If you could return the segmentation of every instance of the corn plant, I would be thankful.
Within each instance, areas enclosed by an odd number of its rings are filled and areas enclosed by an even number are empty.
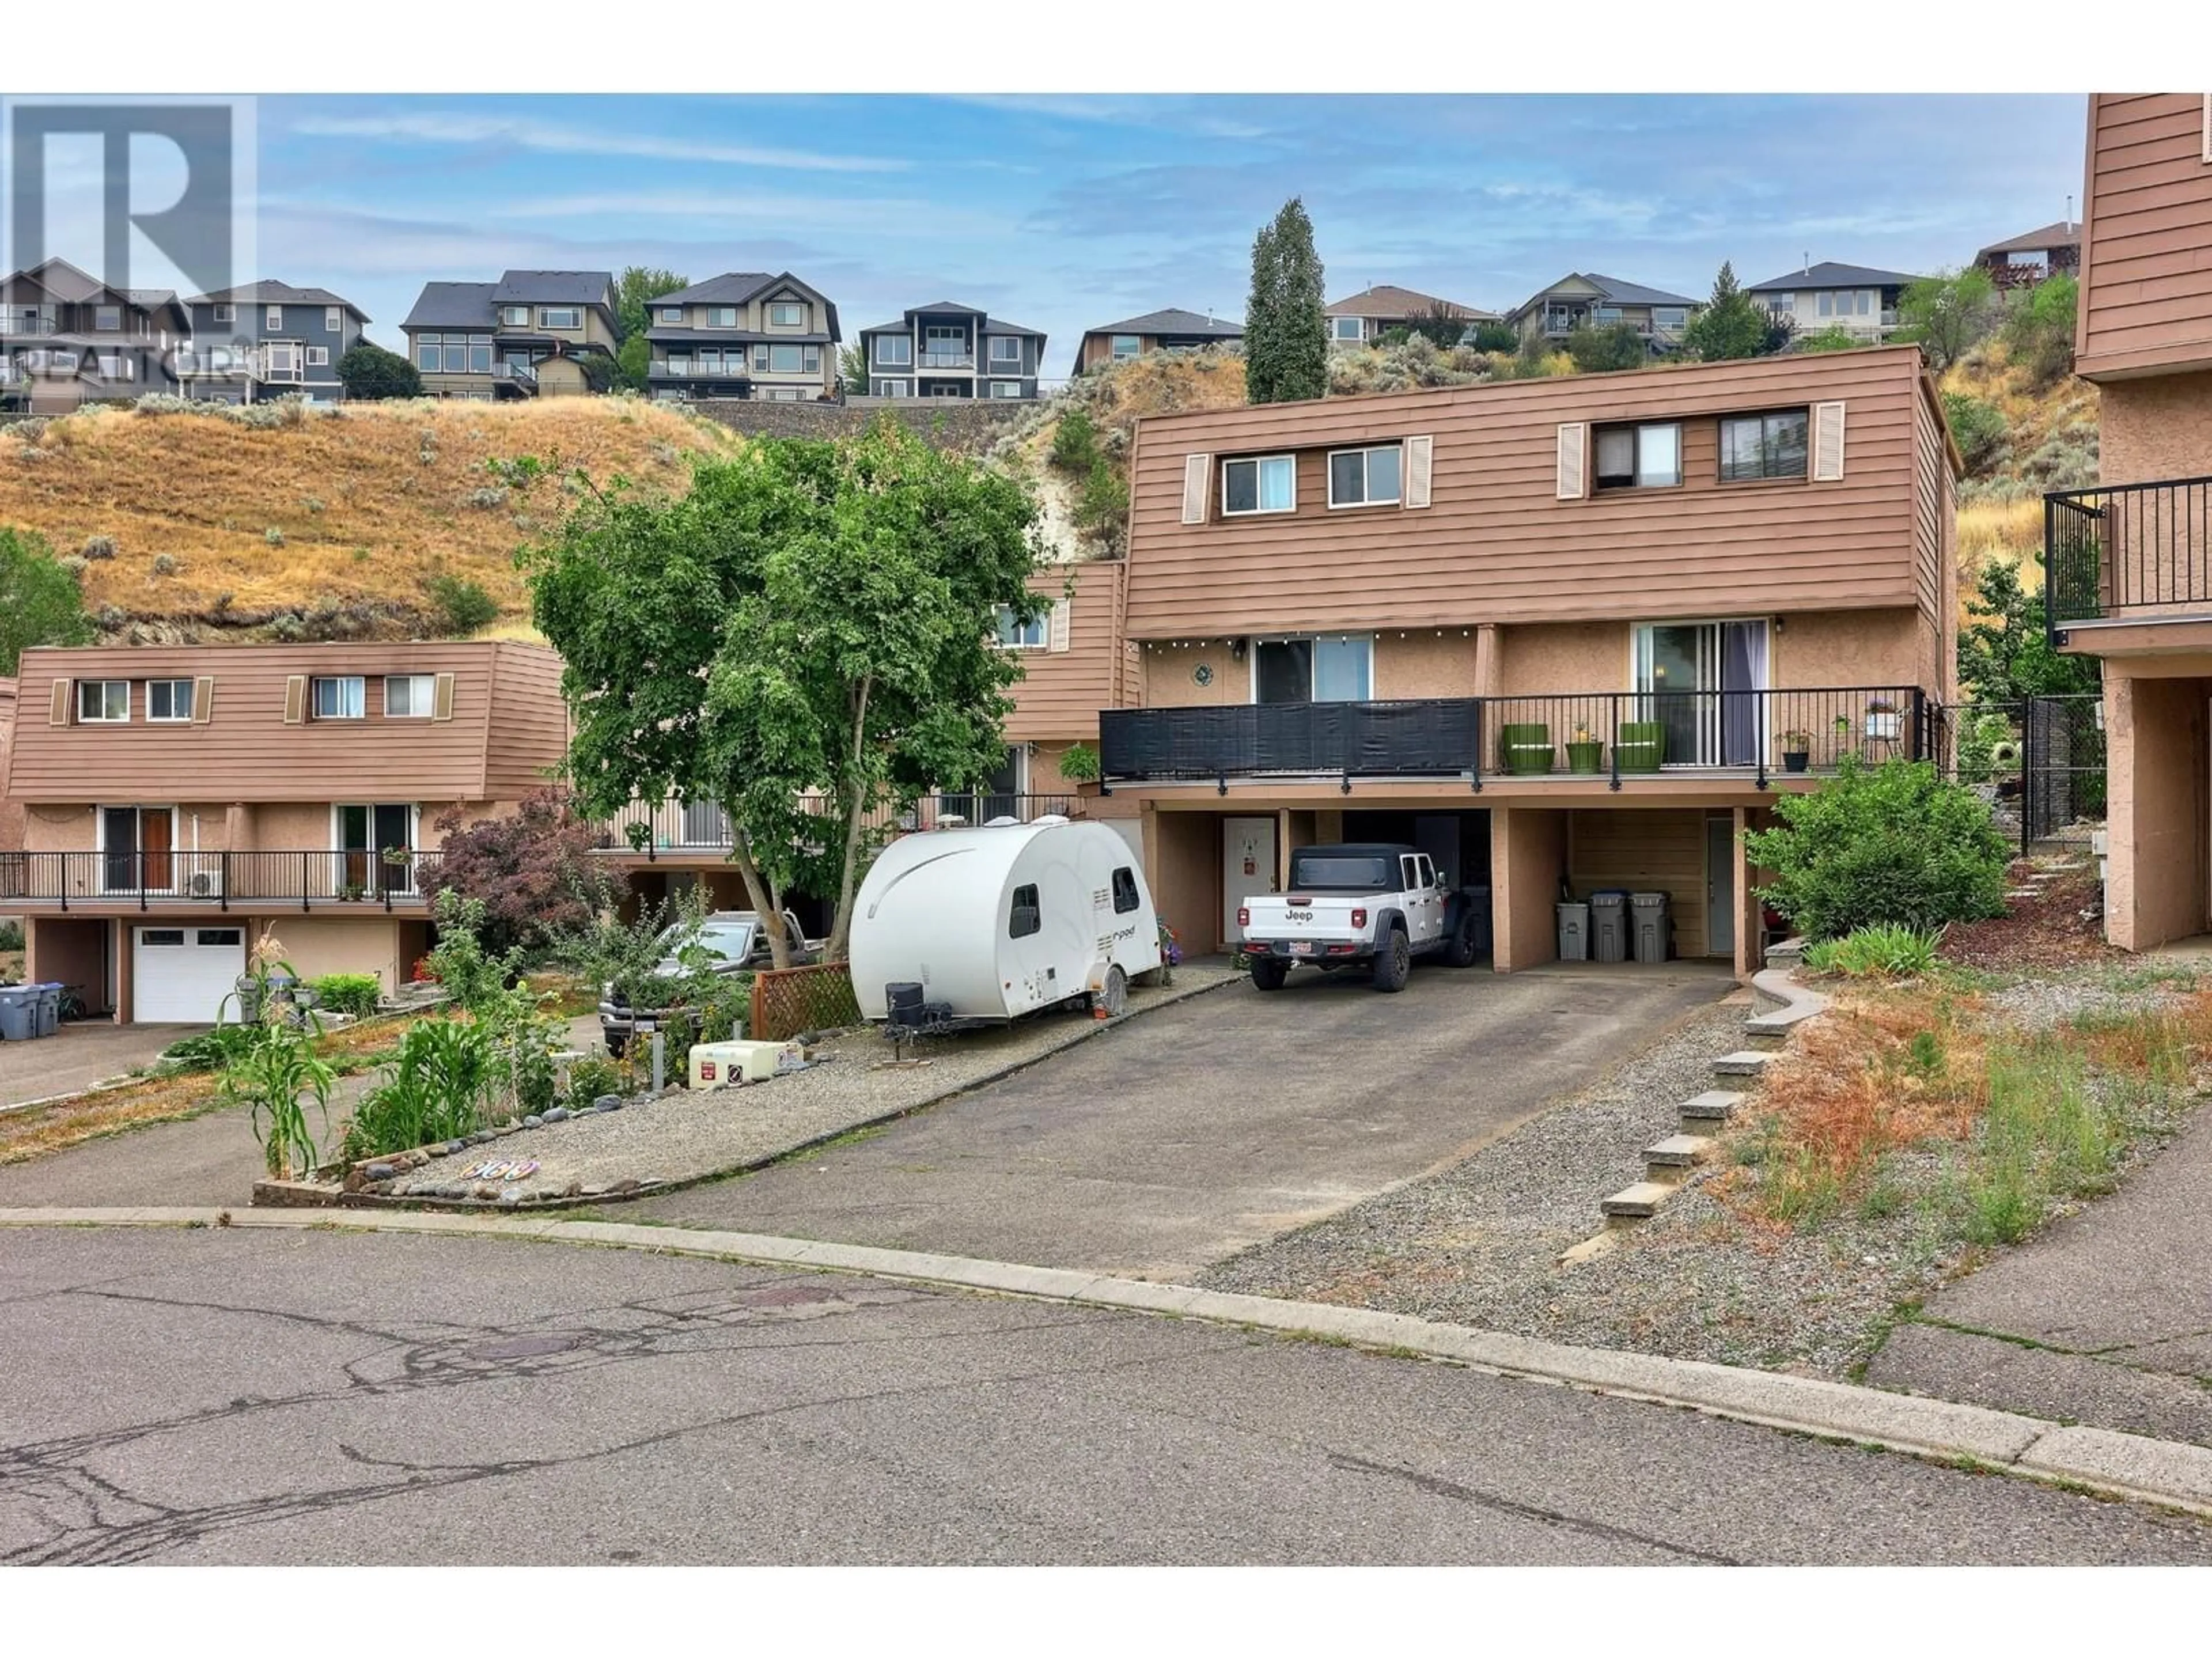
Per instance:
[[[501,1084],[501,1056],[492,1027],[471,1018],[430,1018],[421,1019],[409,1028],[392,1061],[382,1069],[380,1082],[363,1095],[344,1129],[342,1144],[347,1156],[355,1158],[465,1137],[483,1127],[486,1104]]]
[[[238,1027],[243,1036],[224,1041],[238,1045],[225,1063],[217,1087],[217,1098],[226,1105],[250,1107],[253,1131],[264,1151],[266,1168],[273,1179],[288,1179],[295,1169],[302,1175],[313,1172],[317,1158],[316,1141],[307,1122],[302,1096],[313,1097],[328,1133],[330,1094],[336,1072],[313,1054],[313,1039],[320,1029],[312,1011],[300,1009],[275,993],[280,981],[298,980],[274,934],[264,934],[256,945],[248,963],[247,986],[237,998],[242,1013],[252,1012]]]

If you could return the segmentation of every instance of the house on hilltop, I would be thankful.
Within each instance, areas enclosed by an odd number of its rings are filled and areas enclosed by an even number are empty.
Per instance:
[[[649,388],[655,398],[730,398],[781,401],[814,400],[832,395],[837,384],[836,349],[842,337],[836,307],[823,294],[788,273],[731,272],[653,298],[648,304]]]
[[[402,326],[413,360],[430,395],[479,398],[581,394],[606,385],[619,341],[612,273],[603,270],[509,270],[496,282],[432,282],[427,283]]]

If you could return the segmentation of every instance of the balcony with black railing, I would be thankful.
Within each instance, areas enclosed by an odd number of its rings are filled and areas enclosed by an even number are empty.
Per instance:
[[[726,811],[715,802],[636,801],[602,826],[599,851],[615,857],[643,856],[649,863],[665,859],[726,859],[734,846],[733,829]],[[1048,794],[987,791],[928,793],[906,808],[885,802],[863,815],[862,835],[878,845],[898,835],[937,828],[984,824],[1006,820],[1026,823],[1048,815],[1081,816],[1083,798],[1073,793]],[[838,807],[825,796],[807,796],[799,802],[801,812],[828,825],[843,827]]]
[[[21,851],[0,853],[0,911],[82,909],[108,913],[122,908],[267,909],[277,905],[307,911],[328,908],[423,908],[423,884],[438,864],[438,853],[395,848],[379,851],[352,849],[243,851]]]
[[[2066,644],[2069,628],[2090,623],[2212,622],[2212,477],[2051,492],[2045,495],[2047,620],[2053,643]]]
[[[1866,761],[1926,758],[1931,751],[1931,702],[1918,687],[1896,686],[1778,690],[1571,693],[1481,698],[1191,707],[1102,710],[1100,751],[1103,783],[1212,781],[1223,793],[1232,781],[1333,780],[1347,793],[1358,780],[1461,781],[1474,790],[1542,779],[1620,790],[1664,777],[1740,778],[1763,790],[1777,778],[1832,773],[1845,756]]]

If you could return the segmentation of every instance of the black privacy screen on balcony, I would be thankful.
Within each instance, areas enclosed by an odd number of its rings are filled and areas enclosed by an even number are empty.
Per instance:
[[[1101,711],[1101,769],[1107,777],[1212,777],[1263,773],[1293,775],[1362,774],[1454,775],[1473,766],[1479,743],[1480,708],[1473,699],[1399,702],[1316,702]]]

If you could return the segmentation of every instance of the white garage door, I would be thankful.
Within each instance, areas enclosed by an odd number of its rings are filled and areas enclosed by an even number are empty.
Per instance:
[[[134,956],[134,1018],[138,1023],[216,1024],[245,966],[244,929],[238,927],[137,927]]]

